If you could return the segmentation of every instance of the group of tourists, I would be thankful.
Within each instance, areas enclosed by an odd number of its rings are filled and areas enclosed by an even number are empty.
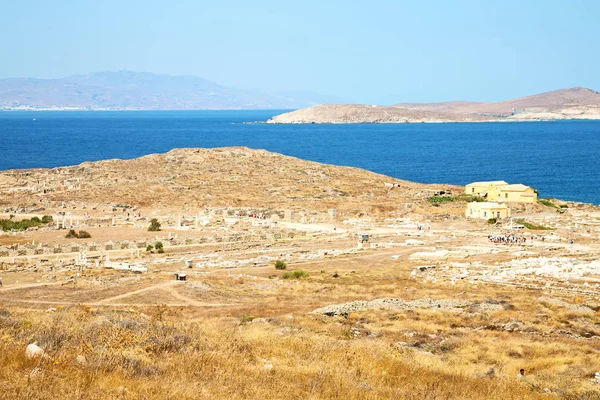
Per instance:
[[[519,236],[511,234],[508,234],[504,235],[488,235],[488,240],[493,243],[497,243],[518,244],[522,244],[526,242],[526,238],[522,236]]]

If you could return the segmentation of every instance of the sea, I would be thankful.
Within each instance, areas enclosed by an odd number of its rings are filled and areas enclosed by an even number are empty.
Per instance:
[[[362,168],[401,179],[425,183],[464,185],[474,181],[495,180],[526,184],[538,190],[540,196],[600,204],[600,121],[511,122],[479,123],[347,124],[270,125],[262,122],[286,110],[261,111],[74,111],[34,111],[0,112],[0,170],[68,166],[90,161],[109,159],[130,159],[154,153],[163,153],[175,148],[239,146],[266,150],[317,162]]]

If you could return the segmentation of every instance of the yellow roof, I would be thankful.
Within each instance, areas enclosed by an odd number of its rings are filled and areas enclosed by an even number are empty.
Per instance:
[[[503,185],[498,188],[504,191],[524,191],[528,189],[529,189],[529,187],[525,185],[521,184],[506,184],[508,185]]]
[[[495,185],[508,185],[508,183],[502,180],[498,181],[490,181],[474,182],[467,185],[468,186],[476,186]]]

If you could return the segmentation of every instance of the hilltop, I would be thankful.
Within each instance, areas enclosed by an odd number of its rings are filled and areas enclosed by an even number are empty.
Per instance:
[[[125,203],[148,207],[174,208],[212,206],[269,207],[293,208],[302,207],[319,210],[335,207],[345,210],[359,210],[361,206],[368,203],[370,207],[394,207],[399,197],[389,195],[384,183],[392,182],[402,189],[403,196],[412,199],[416,194],[431,186],[395,179],[361,169],[317,163],[262,150],[256,150],[243,147],[230,147],[211,149],[175,149],[164,154],[153,154],[130,160],[109,160],[85,163],[75,166],[50,169],[14,170],[0,172],[0,193],[5,192],[4,201],[20,202],[30,195],[26,190],[18,192],[17,187],[29,188],[46,184],[47,188],[60,189],[45,196],[46,200],[109,203]],[[65,182],[70,186],[75,186],[78,190],[66,190]],[[9,188],[14,190],[8,195]]]
[[[111,72],[107,71],[74,76],[58,79],[41,79],[19,78],[0,79],[0,109],[15,110],[24,109],[109,110],[195,110],[236,109],[287,109],[311,106],[316,104],[338,101],[334,98],[307,92],[269,92],[257,90],[247,90],[228,87],[196,76],[175,76],[126,71]]]
[[[466,122],[499,121],[550,120],[575,119],[600,119],[600,93],[589,89],[577,87],[569,89],[558,90],[526,97],[494,103],[480,102],[457,101],[437,103],[402,103],[391,106],[341,105],[320,105],[283,114],[272,118],[267,122],[274,123],[389,123],[412,122]]]

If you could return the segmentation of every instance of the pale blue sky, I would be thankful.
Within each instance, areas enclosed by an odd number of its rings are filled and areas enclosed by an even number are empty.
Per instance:
[[[357,102],[387,104],[403,101],[424,101],[465,100],[493,101],[578,85],[600,90],[600,0],[585,0],[377,1],[312,1],[250,1],[56,0],[0,0],[0,77],[64,77],[72,74],[121,69],[180,75],[196,75],[228,86],[274,90],[305,90],[334,95]]]

